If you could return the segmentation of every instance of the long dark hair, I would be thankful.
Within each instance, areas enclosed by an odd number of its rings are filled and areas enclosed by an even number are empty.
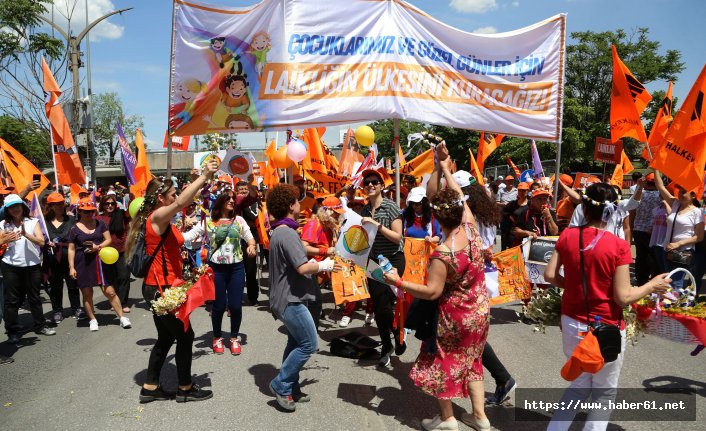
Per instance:
[[[479,224],[486,226],[496,226],[500,224],[502,214],[496,203],[492,201],[484,186],[483,186],[478,183],[475,183],[464,189],[468,196],[467,204]]]
[[[103,213],[106,203],[111,200],[116,203],[115,209],[112,214],[108,226],[109,232],[116,235],[116,236],[121,237],[125,231],[126,219],[124,213],[121,209],[117,207],[117,200],[115,195],[104,195],[100,201],[99,208]]]
[[[55,219],[57,215],[54,209],[54,208],[53,204],[49,204],[45,213],[45,219],[46,221],[50,221]],[[63,207],[63,216],[66,217],[66,214],[67,208],[65,204]]]
[[[22,215],[21,219],[23,220],[30,217],[30,212],[29,208],[26,204],[22,203],[21,202],[22,210]],[[7,207],[6,209],[5,207],[5,221],[9,223],[9,222],[13,222],[13,218],[10,214],[9,209],[11,207]]]
[[[432,218],[432,211],[430,203],[428,198],[424,197],[421,202],[422,204],[422,227],[426,226],[431,222]],[[408,227],[414,224],[416,215],[414,210],[412,206],[412,202],[410,202],[403,212],[402,216],[405,221],[405,225]]]
[[[225,206],[232,196],[233,200],[236,196],[232,190],[224,190],[217,198],[214,203],[213,208],[211,214],[211,218],[214,223],[224,217],[229,218],[233,218],[235,214],[234,215],[234,210],[229,211],[225,209]]]
[[[157,205],[158,201],[157,196],[164,195],[173,187],[173,183],[171,179],[167,179],[163,180],[159,178],[155,177],[148,183],[144,197],[144,201],[137,213],[130,223],[125,247],[126,255],[128,259],[132,256],[137,237],[144,228],[148,217]]]
[[[610,185],[606,183],[594,183],[587,187],[582,201],[584,216],[589,223],[598,220],[602,220],[604,210],[606,206],[604,202],[617,203],[618,196],[614,188]]]

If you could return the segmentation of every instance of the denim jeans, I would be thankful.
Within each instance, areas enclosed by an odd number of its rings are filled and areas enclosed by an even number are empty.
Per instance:
[[[660,273],[669,272],[668,265],[669,263],[666,258],[666,254],[664,248],[661,246],[652,246],[651,249],[652,254],[656,262],[657,266],[657,272]]]
[[[288,339],[284,352],[282,365],[278,374],[271,382],[272,388],[280,395],[285,396],[300,393],[299,380],[299,372],[313,354],[318,350],[318,338],[313,319],[306,305],[302,303],[289,303],[281,317],[287,331]]]
[[[214,272],[215,296],[211,315],[214,338],[221,338],[222,334],[222,318],[227,307],[230,311],[230,337],[235,339],[238,335],[242,320],[242,301],[245,282],[245,274],[244,265],[242,262],[231,264],[219,264],[208,262]]]

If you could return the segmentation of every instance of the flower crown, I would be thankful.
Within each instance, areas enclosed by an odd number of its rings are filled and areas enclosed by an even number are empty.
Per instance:
[[[601,202],[594,200],[586,195],[585,191],[583,192],[582,193],[582,200],[592,205],[597,206],[612,204],[617,205],[619,202],[619,198],[612,202],[607,200],[603,202]]]
[[[456,199],[452,201],[438,205],[436,205],[432,204],[432,208],[436,210],[445,209],[450,209],[450,208],[463,206],[464,202],[464,200],[460,199]]]

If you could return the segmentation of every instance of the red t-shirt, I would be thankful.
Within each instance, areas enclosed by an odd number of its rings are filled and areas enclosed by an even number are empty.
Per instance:
[[[629,264],[633,261],[628,243],[609,232],[605,232],[602,237],[592,249],[584,252],[584,260],[587,285],[589,308],[591,317],[600,316],[604,322],[617,325],[623,309],[614,300],[613,278],[618,266]],[[562,302],[562,314],[582,322],[586,323],[586,303],[583,290],[579,250],[579,236],[580,228],[573,227],[564,230],[557,243],[556,250],[559,254],[564,268],[564,292]],[[584,228],[583,237],[584,249],[589,246],[599,230],[595,228],[590,227]],[[623,321],[621,329],[625,326]]]
[[[182,234],[171,222],[169,226],[171,233],[167,235],[161,250],[155,255],[152,265],[145,279],[147,285],[166,287],[170,287],[175,279],[182,277],[182,260],[180,248],[184,243],[184,239]],[[150,214],[146,222],[146,254],[152,255],[161,240],[161,236],[156,233],[152,226]],[[167,278],[164,277],[164,268],[162,256],[163,250],[167,271]]]

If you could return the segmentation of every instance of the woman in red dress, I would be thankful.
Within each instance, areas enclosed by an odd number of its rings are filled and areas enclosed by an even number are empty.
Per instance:
[[[470,391],[473,414],[462,414],[462,421],[476,430],[490,430],[490,424],[484,412],[484,397],[482,355],[489,328],[489,303],[485,286],[482,243],[473,218],[450,171],[451,161],[445,152],[440,151],[440,162],[448,187],[435,194],[431,199],[435,219],[440,223],[445,241],[431,254],[426,286],[402,280],[395,270],[385,274],[385,280],[417,298],[429,300],[438,300],[438,322],[436,328],[436,337],[423,342],[421,351],[410,373],[413,382],[424,392],[437,398],[441,414],[433,418],[422,420],[424,430],[458,430],[458,424],[453,415],[451,398],[468,397]]]

